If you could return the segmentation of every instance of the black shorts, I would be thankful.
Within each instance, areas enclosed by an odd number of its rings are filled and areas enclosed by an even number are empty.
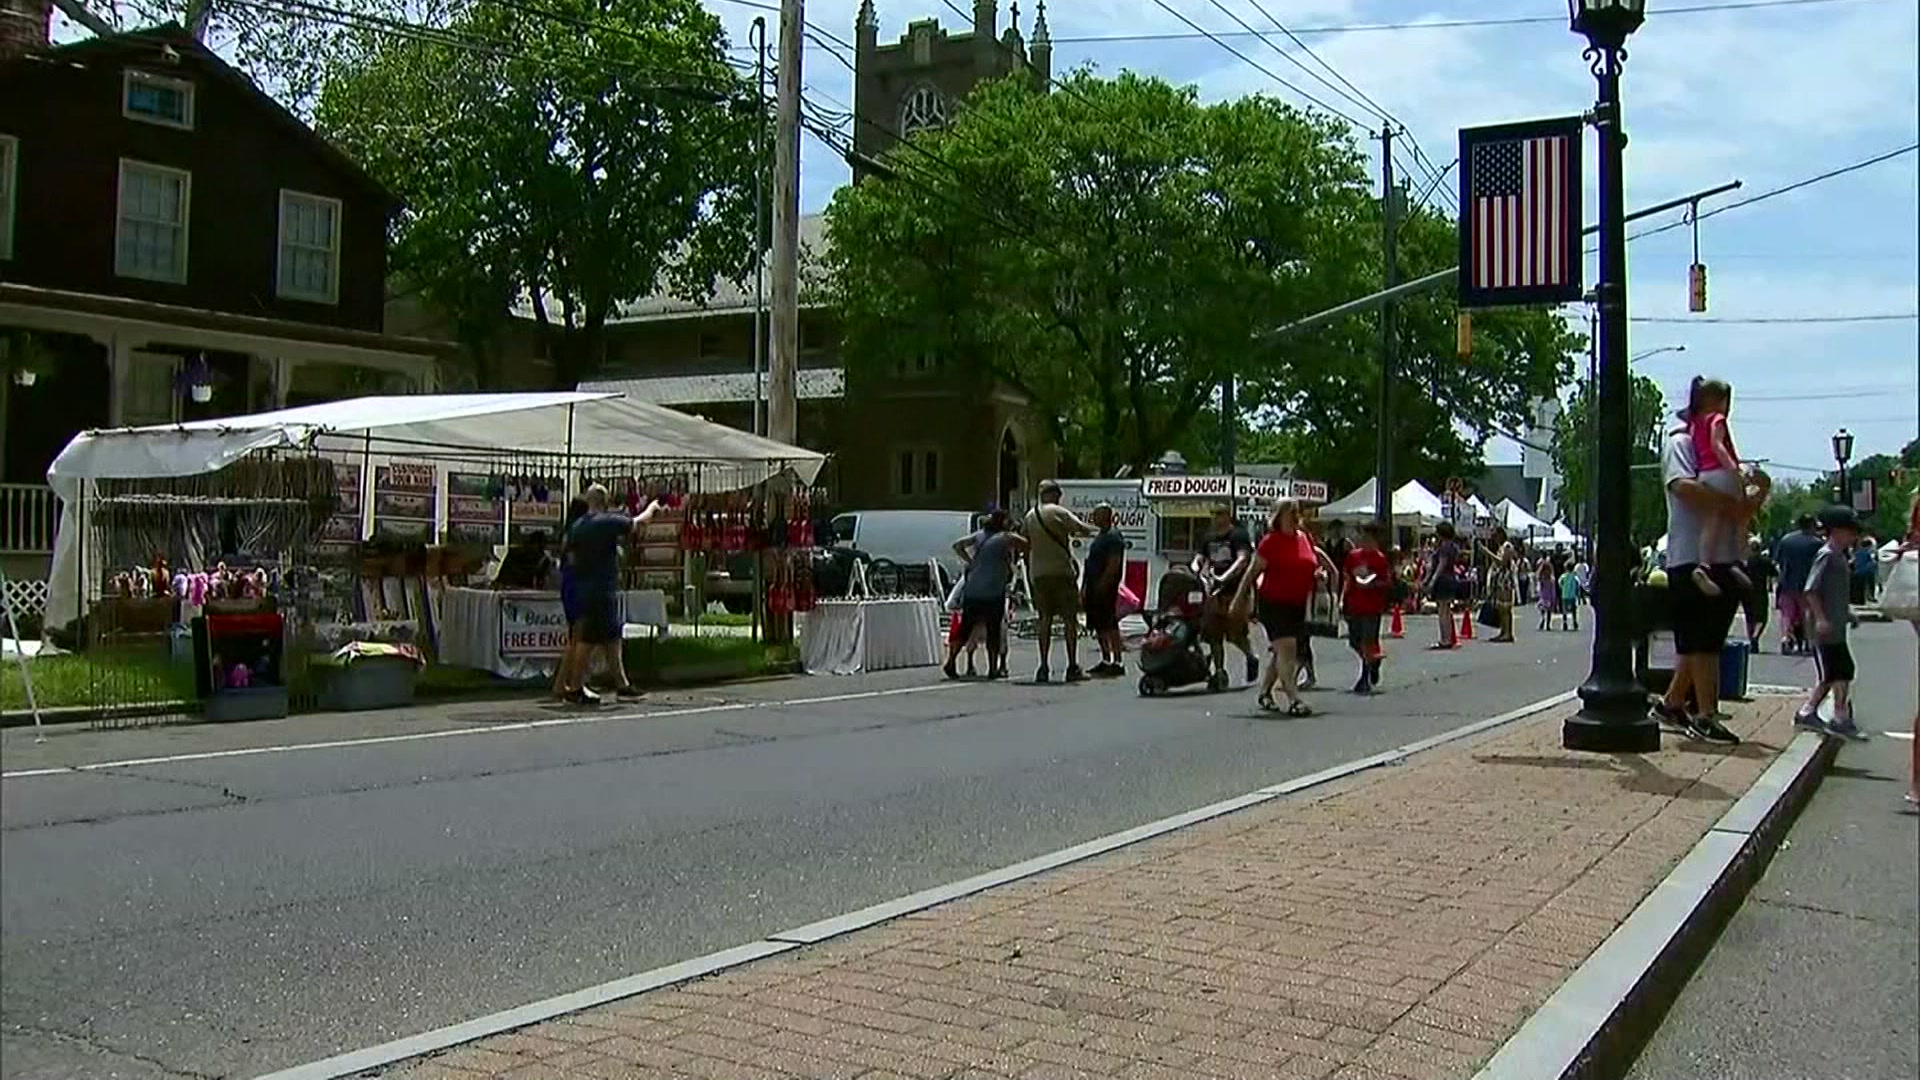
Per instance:
[[[1855,662],[1848,644],[1844,641],[1836,643],[1820,643],[1815,646],[1816,665],[1819,679],[1823,683],[1852,681],[1856,674]]]
[[[616,643],[622,640],[622,626],[619,618],[617,593],[611,590],[576,587],[575,603],[582,641],[593,646]]]
[[[1258,617],[1270,642],[1306,636],[1306,618],[1307,608],[1305,604],[1286,604],[1261,599],[1258,604]]]
[[[1118,591],[1104,591],[1096,589],[1087,591],[1083,594],[1081,603],[1086,627],[1090,632],[1097,633],[1117,631],[1119,627],[1119,617],[1117,613]]]
[[[1719,655],[1724,648],[1733,619],[1741,604],[1741,589],[1727,566],[1710,567],[1709,574],[1722,593],[1716,597],[1710,597],[1701,592],[1691,575],[1696,564],[1687,564],[1667,568],[1669,615],[1676,655]]]
[[[1347,615],[1348,643],[1357,650],[1368,645],[1377,645],[1379,640],[1381,615]]]

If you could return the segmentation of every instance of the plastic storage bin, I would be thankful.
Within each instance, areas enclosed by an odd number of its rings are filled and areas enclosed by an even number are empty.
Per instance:
[[[413,704],[418,665],[410,656],[360,656],[346,664],[317,669],[326,671],[318,699],[319,708],[328,711],[355,711],[402,707]]]

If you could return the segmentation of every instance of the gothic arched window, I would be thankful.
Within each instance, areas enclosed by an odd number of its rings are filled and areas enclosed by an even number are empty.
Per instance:
[[[903,138],[923,130],[945,127],[948,121],[946,99],[931,85],[923,84],[911,90],[902,103],[900,126],[900,133]]]

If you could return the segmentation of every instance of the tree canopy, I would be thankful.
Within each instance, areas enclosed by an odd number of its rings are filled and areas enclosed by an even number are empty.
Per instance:
[[[1218,387],[1228,373],[1236,378],[1244,461],[1277,453],[1340,486],[1371,476],[1379,337],[1369,316],[1276,342],[1261,332],[1379,288],[1380,211],[1351,132],[1325,117],[1261,96],[1204,105],[1191,90],[1132,73],[1102,80],[1082,70],[1044,94],[1018,76],[978,88],[948,128],[919,134],[887,153],[881,175],[840,190],[830,208],[827,286],[843,317],[850,379],[874,377],[931,359],[991,378],[1025,395],[1048,424],[1069,471],[1107,476],[1122,466],[1143,467],[1170,449],[1211,461],[1219,444]],[[1502,313],[1484,321],[1471,363],[1456,359],[1450,296],[1402,306],[1401,474],[1466,465],[1478,452],[1454,430],[1458,418],[1479,434],[1524,424],[1531,398],[1554,390],[1577,343],[1558,318],[1543,312]],[[1403,270],[1407,276],[1450,265],[1451,225],[1416,214],[1402,229]]]
[[[1659,469],[1669,418],[1659,385],[1647,376],[1630,375],[1630,490],[1631,536],[1639,546],[1651,542],[1665,531],[1665,501]],[[1562,479],[1557,500],[1585,530],[1592,529],[1590,508],[1595,450],[1594,429],[1596,399],[1590,383],[1578,384],[1553,436],[1550,450],[1555,469]]]
[[[738,276],[750,262],[756,102],[726,61],[721,23],[694,0],[544,0],[541,9],[476,3],[451,18],[448,39],[365,34],[355,40],[321,85],[315,124],[405,202],[390,252],[390,270],[451,321],[462,340],[477,351],[496,341],[512,306],[530,307],[559,387],[592,374],[605,359],[604,326],[617,305],[670,285],[680,296],[704,297],[721,276]],[[453,40],[510,41],[512,47],[480,52]]]

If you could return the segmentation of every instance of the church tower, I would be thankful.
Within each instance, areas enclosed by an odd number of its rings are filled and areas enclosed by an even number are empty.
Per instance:
[[[935,18],[913,21],[896,43],[879,44],[877,19],[872,0],[862,0],[856,19],[856,49],[853,147],[861,156],[879,158],[899,140],[921,130],[946,126],[960,101],[979,83],[1025,69],[1037,69],[1043,80],[1050,73],[1051,49],[1042,4],[1035,25],[1035,46],[1030,51],[1015,25],[997,34],[998,0],[974,0],[972,26],[965,33],[948,33]],[[856,182],[866,174],[857,163],[853,168]]]

